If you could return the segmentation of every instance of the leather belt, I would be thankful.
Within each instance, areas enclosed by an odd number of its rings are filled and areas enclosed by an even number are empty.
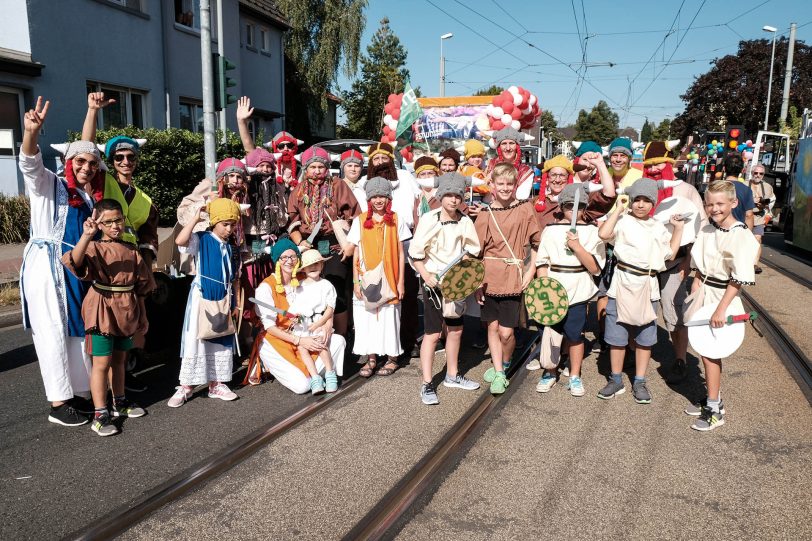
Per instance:
[[[93,287],[97,289],[102,291],[113,292],[129,292],[134,289],[134,285],[125,285],[121,286],[100,284],[94,281]]]
[[[587,270],[584,266],[580,265],[575,266],[551,264],[549,270],[554,272],[563,273],[575,273],[586,272]]]
[[[706,276],[701,273],[702,272],[697,271],[698,276],[703,282],[705,284],[711,287],[719,289],[726,289],[729,284],[730,280],[723,280]]]
[[[653,277],[657,276],[658,272],[654,270],[651,270],[618,261],[617,264],[617,269],[628,273],[633,275],[640,276],[648,276]]]

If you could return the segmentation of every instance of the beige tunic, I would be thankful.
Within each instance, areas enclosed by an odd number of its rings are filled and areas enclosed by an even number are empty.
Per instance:
[[[570,224],[564,223],[547,224],[542,235],[536,259],[536,266],[552,265],[556,266],[577,267],[582,265],[574,253],[567,253],[567,233],[570,228]],[[579,272],[560,272],[551,268],[548,272],[548,276],[557,280],[565,287],[570,305],[588,301],[597,293],[598,289],[593,278],[586,269]],[[605,244],[598,235],[598,228],[594,225],[578,224],[576,228],[580,242],[586,251],[593,255],[599,267],[603,268],[605,261]]]
[[[423,215],[418,223],[408,250],[409,257],[414,260],[424,261],[424,266],[428,272],[435,274],[442,270],[465,250],[472,256],[477,256],[480,251],[480,243],[475,230],[473,221],[467,216],[460,214],[459,221],[440,222],[441,207]]]
[[[62,262],[69,270],[81,280],[90,281],[106,286],[133,286],[132,291],[122,292],[105,291],[95,287],[90,287],[82,305],[82,316],[86,332],[119,337],[131,337],[146,323],[146,313],[141,308],[138,298],[147,295],[156,287],[152,273],[134,246],[122,242],[112,241],[94,241],[88,245],[82,267],[78,267],[74,264],[71,251],[63,255]]]
[[[613,232],[613,238],[607,242],[614,245],[614,253],[618,261],[634,266],[659,272],[666,269],[666,261],[672,257],[672,251],[670,247],[671,235],[663,224],[651,218],[644,220],[637,219],[632,214],[624,214],[618,221]],[[656,277],[634,275],[616,268],[607,295],[611,298],[617,298],[618,281],[622,281],[623,285],[633,289],[642,287],[649,281],[652,302],[660,299],[659,285]]]
[[[729,229],[722,229],[712,222],[701,229],[691,251],[691,266],[703,275],[723,281],[730,280],[740,284],[755,285],[754,261],[758,250],[758,243],[749,229],[742,222],[737,222]],[[724,294],[725,289],[704,285],[704,293],[703,305],[718,303]],[[745,312],[740,300],[737,296],[731,303],[738,313]]]
[[[533,264],[525,261],[529,255],[528,246],[531,250],[538,247],[540,239],[540,230],[533,205],[528,199],[516,203],[507,208],[495,207],[488,211],[480,212],[475,223],[476,231],[481,244],[485,270],[485,279],[482,285],[487,296],[508,296],[522,294],[522,274],[526,265]]]

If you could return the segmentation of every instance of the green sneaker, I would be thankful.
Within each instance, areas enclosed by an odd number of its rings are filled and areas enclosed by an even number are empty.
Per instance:
[[[492,383],[493,382],[495,378],[497,373],[493,367],[487,369],[483,376],[483,380],[488,383]]]
[[[491,394],[495,395],[499,395],[504,393],[506,389],[509,385],[509,382],[504,374],[497,373],[491,384],[490,390]]]

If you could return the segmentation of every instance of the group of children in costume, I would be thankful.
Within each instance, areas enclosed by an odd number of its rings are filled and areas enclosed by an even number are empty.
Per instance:
[[[548,160],[543,167],[542,192],[537,199],[517,199],[518,190],[529,190],[527,167],[515,161],[520,134],[508,128],[494,134],[499,154],[480,175],[465,175],[480,157],[477,144],[465,145],[467,162],[460,167],[458,153],[444,152],[439,163],[427,156],[416,160],[415,178],[375,176],[359,181],[330,177],[326,152],[314,146],[302,155],[303,171],[296,183],[285,175],[288,220],[287,235],[269,238],[274,274],[256,277],[256,313],[262,329],[255,343],[256,372],[249,366],[248,383],[259,383],[263,368],[296,392],[336,392],[343,369],[344,338],[333,332],[344,293],[340,265],[349,258],[352,314],[356,330],[353,353],[368,356],[360,375],[388,375],[396,370],[401,348],[401,303],[408,297],[408,273],[418,274],[424,303],[424,335],[420,350],[422,403],[440,403],[432,379],[432,363],[438,342],[444,335],[447,364],[443,386],[474,391],[481,386],[458,371],[465,302],[444,300],[438,275],[461,258],[480,258],[484,267],[484,279],[474,296],[484,325],[493,366],[483,375],[493,394],[503,394],[509,384],[505,371],[516,347],[515,329],[521,325],[524,291],[535,277],[555,277],[566,289],[570,311],[550,330],[564,339],[569,356],[569,390],[575,397],[586,394],[581,376],[587,303],[598,294],[601,278],[606,279],[606,311],[602,339],[610,349],[611,379],[597,394],[606,400],[625,392],[621,371],[626,348],[635,342],[636,367],[632,390],[638,404],[652,401],[645,379],[651,348],[656,342],[656,305],[662,290],[656,278],[679,253],[684,220],[678,214],[670,218],[671,231],[650,216],[662,198],[663,185],[644,177],[623,186],[629,167],[614,167],[615,156],[631,146],[619,140],[610,145],[610,171],[594,143],[581,146],[575,165],[562,155]],[[57,253],[70,273],[93,284],[81,305],[87,352],[92,358],[90,386],[94,409],[93,430],[103,436],[119,432],[111,417],[145,415],[145,411],[123,396],[123,366],[133,335],[146,330],[144,298],[154,286],[151,273],[134,246],[122,241],[124,219],[119,202],[66,191],[66,197],[78,197],[84,213],[74,220],[73,242]],[[194,258],[196,273],[189,295],[181,340],[180,383],[167,405],[178,408],[192,397],[194,386],[208,383],[208,396],[230,402],[238,397],[225,383],[231,380],[235,333],[233,318],[242,317],[235,298],[245,241],[246,169],[242,162],[229,157],[219,165],[220,196],[195,206],[175,240],[182,253]],[[754,282],[752,265],[758,247],[747,228],[730,215],[737,201],[731,183],[719,182],[708,188],[704,203],[711,221],[702,228],[689,255],[696,272],[687,308],[718,302],[711,326],[723,326],[727,307],[741,305],[736,296],[742,284]],[[720,395],[721,359],[703,359],[708,387],[707,405],[686,412],[699,417],[692,427],[706,431],[724,424]],[[36,137],[48,106],[26,112],[26,133],[20,163],[26,178],[49,178],[31,157],[37,155]],[[99,154],[79,144],[78,153],[69,154],[83,176],[99,165]],[[557,369],[548,360],[536,390],[548,393],[557,380]],[[253,148],[257,165],[274,166],[270,153]],[[472,177],[487,181],[487,190],[474,200]],[[379,143],[369,154],[392,158],[391,148]],[[607,277],[608,245],[613,250],[613,272]],[[112,409],[107,408],[107,378],[112,382]],[[616,201],[616,189],[624,190],[628,205]],[[341,219],[352,221],[347,231],[336,231]],[[387,358],[382,367],[377,367],[379,355]]]

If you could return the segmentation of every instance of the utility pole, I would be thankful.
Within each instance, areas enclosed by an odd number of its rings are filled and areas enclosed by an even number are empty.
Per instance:
[[[218,52],[221,58],[225,58],[224,45],[223,12],[222,0],[216,0],[217,20]],[[219,112],[218,111],[220,128],[222,131],[222,144],[224,148],[227,143],[226,112],[227,102]]]
[[[216,191],[216,146],[213,75],[211,36],[211,23],[210,0],[199,0],[201,21],[200,30],[202,74],[203,119],[204,129],[204,156],[206,177],[212,181],[212,191]]]
[[[793,22],[791,23],[788,46],[787,58],[785,76],[783,91],[783,97],[779,122],[779,126],[785,126],[788,111],[790,90],[793,64],[794,48],[797,24]]]

